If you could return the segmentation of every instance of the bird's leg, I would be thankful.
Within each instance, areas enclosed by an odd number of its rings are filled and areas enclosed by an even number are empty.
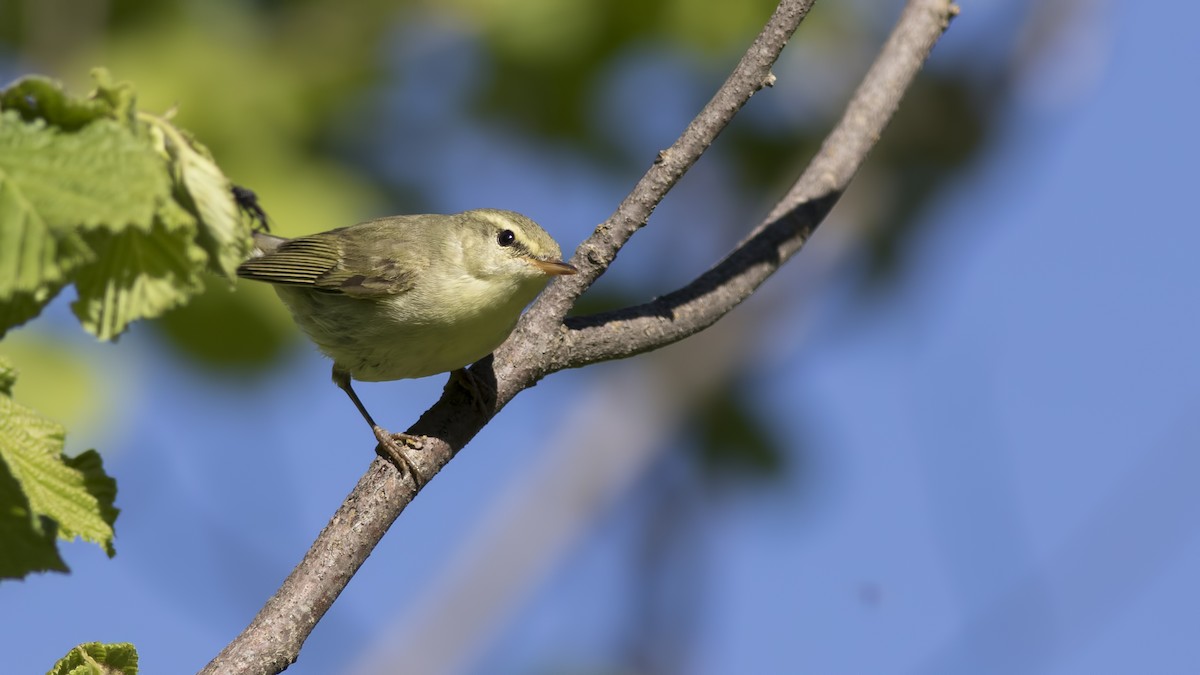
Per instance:
[[[376,452],[382,457],[390,461],[399,469],[409,474],[418,490],[423,486],[424,481],[405,452],[403,446],[419,449],[423,446],[419,437],[401,433],[392,434],[376,423],[352,388],[350,374],[335,367],[332,373],[333,382],[346,393],[371,428],[378,442]]]
[[[456,384],[464,388],[470,397],[474,407],[485,416],[489,416],[492,412],[489,403],[494,402],[497,394],[494,386],[483,378],[464,367],[451,371],[450,377],[444,389]]]

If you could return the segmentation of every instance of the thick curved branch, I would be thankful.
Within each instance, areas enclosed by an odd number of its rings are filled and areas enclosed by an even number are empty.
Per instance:
[[[565,320],[569,331],[563,338],[565,349],[559,351],[550,371],[632,356],[679,341],[711,325],[751,295],[778,268],[800,250],[839,199],[896,110],[904,94],[943,31],[958,9],[946,0],[910,1],[893,33],[855,93],[841,119],[792,188],[748,238],[718,264],[685,287],[640,306]]]
[[[854,100],[878,98],[880,114],[839,125],[814,164],[826,162],[806,172],[766,224],[727,259],[695,283],[652,304],[625,312],[572,322],[574,331],[563,327],[562,318],[571,304],[610,264],[620,247],[644,224],[657,203],[694,162],[754,91],[771,82],[770,67],[814,0],[784,0],[735,71],[680,139],[664,152],[614,214],[577,251],[572,260],[582,271],[578,276],[558,279],[526,314],[509,340],[495,352],[495,369],[489,359],[474,365],[470,371],[494,387],[496,396],[486,412],[457,384],[448,385],[441,399],[407,431],[426,440],[423,449],[409,455],[423,483],[436,474],[512,397],[555,369],[647,351],[702,329],[746,296],[797,249],[834,201],[876,139],[914,73],[954,12],[948,0],[911,0],[883,54],[908,65],[898,68],[876,65],[871,72],[877,78],[895,77],[896,81],[862,86]],[[294,661],[309,634],[392,524],[420,489],[411,476],[399,472],[389,463],[376,458],[296,568],[248,626],[200,672],[210,674],[279,673]],[[639,328],[660,333],[659,342],[641,342],[627,329],[619,340],[617,326],[640,321]],[[641,345],[636,351],[620,351],[614,340]]]

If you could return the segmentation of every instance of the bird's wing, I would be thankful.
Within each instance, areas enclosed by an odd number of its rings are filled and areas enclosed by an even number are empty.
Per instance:
[[[250,259],[239,266],[237,273],[244,278],[276,284],[308,287],[325,292],[339,293],[366,298],[396,295],[411,289],[414,278],[413,270],[394,258],[390,258],[351,244],[338,230],[287,240],[259,257]]]

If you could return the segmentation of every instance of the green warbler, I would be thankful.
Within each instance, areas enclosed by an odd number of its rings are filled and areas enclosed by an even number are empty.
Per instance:
[[[457,371],[489,354],[510,334],[524,307],[543,289],[552,276],[577,273],[575,268],[563,262],[559,246],[544,230],[527,217],[508,210],[479,209],[451,215],[398,215],[290,240],[256,231],[254,256],[237,268],[239,277],[271,283],[301,329],[333,362],[333,380],[350,397],[391,459],[413,470],[396,441],[413,441],[404,434],[391,434],[377,425],[352,388],[351,379],[380,382]]]

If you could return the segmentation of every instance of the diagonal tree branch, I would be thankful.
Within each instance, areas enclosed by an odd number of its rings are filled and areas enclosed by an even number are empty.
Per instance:
[[[748,297],[785,262],[798,252],[836,203],[895,112],[904,93],[957,9],[945,1],[909,2],[895,30],[856,91],[840,121],[794,185],[760,225],[722,261],[685,287],[645,304],[590,316],[566,319],[570,332],[562,337],[563,349],[557,350],[548,372],[636,355],[681,340],[713,324]]]
[[[670,148],[659,152],[652,165],[605,223],[601,224],[590,237],[579,246],[571,260],[579,270],[579,274],[561,278],[554,286],[546,291],[530,311],[527,323],[540,323],[552,317],[555,324],[562,320],[576,299],[602,275],[615,258],[619,250],[647,221],[652,212],[667,193],[695,163],[755,92],[775,82],[771,67],[816,0],[782,0],[760,33],[723,84]]]
[[[493,356],[471,367],[472,374],[493,386],[496,395],[488,410],[481,410],[462,387],[448,385],[440,399],[407,432],[425,438],[425,446],[410,456],[423,484],[447,464],[510,399],[552,371],[649,351],[704,329],[743,300],[800,247],[833,205],[877,139],[929,51],[958,9],[948,0],[910,0],[889,41],[855,95],[843,119],[798,182],[759,228],[726,259],[690,285],[647,305],[561,323],[572,302],[610,265],[620,247],[645,223],[653,209],[754,92],[771,82],[770,68],[814,0],[783,0],[742,61],[714,98],[672,147],[664,152],[613,215],[576,252],[572,260],[582,271],[578,276],[557,279],[521,320],[515,332]],[[324,528],[304,558],[246,628],[200,672],[208,674],[279,673],[294,661],[309,634],[419,489],[412,477],[377,458]]]

